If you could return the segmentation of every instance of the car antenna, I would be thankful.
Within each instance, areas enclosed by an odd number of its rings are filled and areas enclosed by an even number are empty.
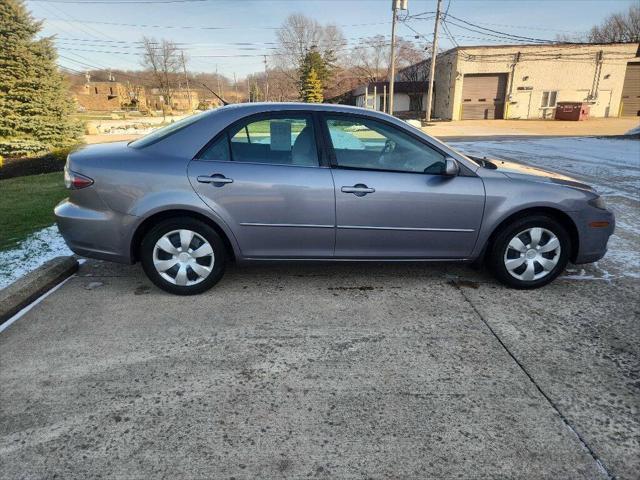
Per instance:
[[[223,104],[225,106],[229,105],[230,104],[209,87],[204,83],[202,83],[202,85],[217,97]]]

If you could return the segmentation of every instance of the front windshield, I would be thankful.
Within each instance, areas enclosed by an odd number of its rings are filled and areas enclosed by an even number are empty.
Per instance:
[[[191,115],[156,130],[140,138],[129,143],[129,146],[133,148],[143,148],[159,141],[200,120],[200,119],[211,111],[205,111],[197,114]]]

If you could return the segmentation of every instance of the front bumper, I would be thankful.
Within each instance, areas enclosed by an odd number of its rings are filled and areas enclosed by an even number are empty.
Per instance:
[[[599,260],[607,253],[607,244],[610,237],[614,232],[615,228],[615,217],[612,211],[590,207],[584,211],[572,213],[572,217],[578,229],[579,243],[578,250],[572,260],[575,264],[591,263]]]
[[[136,217],[119,214],[110,210],[104,211],[91,209],[80,206],[67,199],[59,203],[54,210],[56,221],[60,232],[70,249],[75,253],[81,256],[123,263],[131,263],[130,241],[125,234]]]

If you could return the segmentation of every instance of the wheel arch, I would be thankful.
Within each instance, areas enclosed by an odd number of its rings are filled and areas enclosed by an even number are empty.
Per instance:
[[[511,223],[516,220],[526,216],[539,215],[544,215],[552,218],[560,223],[567,231],[570,237],[571,249],[569,257],[572,262],[575,260],[579,250],[579,235],[577,227],[572,218],[566,213],[561,210],[550,207],[530,207],[512,213],[502,220],[493,230],[486,242],[482,251],[481,258],[484,260],[494,241],[498,234]]]
[[[236,261],[236,252],[233,243],[223,228],[213,219],[201,213],[192,210],[184,209],[170,209],[157,212],[144,219],[135,230],[130,243],[130,253],[132,262],[137,262],[140,258],[139,250],[144,237],[158,222],[173,218],[184,218],[186,217],[201,221],[213,228],[223,241],[231,260]]]

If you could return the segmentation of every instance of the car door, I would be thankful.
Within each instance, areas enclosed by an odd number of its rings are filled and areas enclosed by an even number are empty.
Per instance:
[[[466,169],[458,176],[448,176],[444,174],[446,154],[422,139],[392,124],[362,116],[325,114],[323,118],[323,128],[330,150],[336,197],[336,257],[425,258],[458,259],[470,255],[477,237],[483,214],[485,195],[482,180]]]
[[[232,229],[244,257],[255,258],[288,258],[329,257],[333,255],[335,236],[335,201],[332,177],[329,167],[320,165],[313,116],[299,112],[252,116],[234,124],[216,138],[189,164],[188,173],[191,182],[198,194]]]

